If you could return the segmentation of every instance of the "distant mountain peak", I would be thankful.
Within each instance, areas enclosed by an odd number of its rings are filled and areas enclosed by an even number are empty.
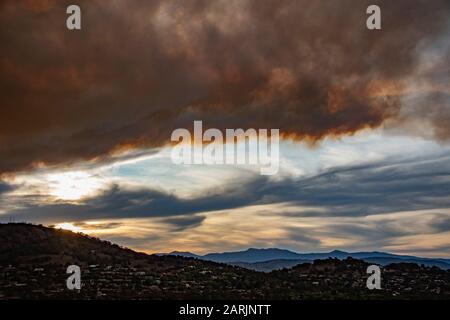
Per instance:
[[[336,250],[338,249],[331,251],[330,254],[347,254],[349,253],[341,250]]]
[[[249,248],[244,252],[271,252],[269,251],[278,252],[293,252],[285,249],[275,248],[255,248],[251,247],[253,248]]]
[[[190,252],[185,251],[187,252],[181,251],[171,251],[173,252],[168,253],[172,255],[173,254],[194,254]]]
[[[186,251],[187,252],[181,251],[173,251],[168,254],[168,255],[179,256],[186,257],[199,258],[200,256],[196,254]]]

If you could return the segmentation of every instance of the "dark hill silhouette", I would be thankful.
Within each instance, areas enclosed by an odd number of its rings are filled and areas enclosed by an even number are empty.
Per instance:
[[[450,271],[405,263],[389,265],[383,269],[382,280],[382,290],[368,290],[365,285],[367,277],[366,269],[369,264],[365,261],[349,258],[342,260],[333,258],[301,264],[291,268],[266,273],[258,272],[235,266],[197,259],[166,255],[162,256],[139,253],[92,237],[63,230],[27,224],[0,224],[0,299],[205,299],[414,299],[421,298],[444,299],[450,298]],[[81,290],[70,291],[66,286],[66,267],[72,264],[80,265],[82,286]]]
[[[14,224],[0,224],[0,245],[2,249],[0,256],[0,263],[8,263],[13,264],[42,262],[46,263],[61,262],[70,262],[74,264],[101,264],[113,263],[117,261],[136,259],[147,259],[152,257],[142,253],[138,253],[132,250],[121,247],[115,244],[82,234],[75,233],[67,230],[50,228],[39,225],[33,225],[22,223],[16,223]]]

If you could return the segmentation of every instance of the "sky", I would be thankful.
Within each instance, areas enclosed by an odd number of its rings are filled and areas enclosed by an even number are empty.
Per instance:
[[[6,1],[0,3],[0,98],[0,222],[21,221],[40,223],[93,235],[145,253],[187,251],[198,253],[277,247],[301,252],[341,250],[356,251],[374,250],[431,257],[450,257],[450,6],[447,1],[378,1],[382,14],[382,30],[368,30],[365,25],[368,1],[219,1],[77,1],[82,13],[82,30],[70,31],[65,26],[67,1]],[[277,175],[261,175],[259,165],[199,165],[173,164],[171,134],[177,128],[192,129],[194,120],[201,120],[206,128],[280,129],[280,165]]]

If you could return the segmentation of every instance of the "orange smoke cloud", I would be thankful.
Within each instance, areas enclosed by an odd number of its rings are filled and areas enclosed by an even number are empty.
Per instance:
[[[352,0],[334,1],[271,1],[151,1],[77,1],[82,10],[82,31],[70,31],[65,28],[66,8],[71,1],[3,1],[0,5],[0,87],[2,100],[0,110],[0,173],[29,169],[38,163],[59,164],[105,156],[120,147],[159,146],[167,142],[173,129],[181,127],[191,128],[193,120],[202,120],[205,127],[228,128],[279,128],[284,137],[316,140],[328,135],[345,135],[369,127],[377,127],[387,119],[396,116],[401,106],[402,83],[416,71],[419,44],[432,41],[446,32],[449,9],[448,1],[378,1],[382,8],[383,30],[370,31],[365,28],[367,1]]]

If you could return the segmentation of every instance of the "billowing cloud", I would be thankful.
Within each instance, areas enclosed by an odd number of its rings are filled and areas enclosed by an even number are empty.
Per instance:
[[[190,128],[194,119],[203,120],[206,127],[229,128],[279,128],[285,136],[315,140],[328,135],[343,135],[367,127],[375,127],[398,114],[407,81],[416,75],[425,49],[433,48],[444,52],[443,56],[448,58],[448,46],[434,47],[434,42],[446,36],[450,5],[444,0],[377,1],[382,8],[383,30],[371,32],[365,28],[366,10],[371,1],[348,0],[338,1],[255,1],[146,1],[128,0],[119,1],[81,0],[77,2],[82,9],[82,31],[70,31],[65,28],[66,8],[71,1],[18,1],[7,0],[0,3],[0,39],[2,46],[0,57],[0,174],[28,169],[41,164],[64,164],[82,160],[101,160],[115,151],[137,146],[159,146],[167,142],[173,129],[180,127]],[[443,108],[433,117],[432,122],[445,122],[448,117],[448,108]],[[446,125],[439,125],[438,137],[447,137]]]

